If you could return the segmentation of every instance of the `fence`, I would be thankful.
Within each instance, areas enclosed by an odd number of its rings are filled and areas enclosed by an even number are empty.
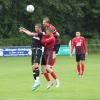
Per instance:
[[[30,56],[32,54],[31,47],[29,46],[15,46],[11,47],[4,47],[0,48],[0,56]],[[70,47],[65,45],[61,45],[59,50],[58,55],[69,55],[70,49]],[[75,54],[75,51],[74,52]]]
[[[8,47],[1,47],[0,50],[0,56],[31,56],[32,53],[31,48],[30,46],[11,46],[13,47],[10,46]],[[100,53],[100,44],[88,44],[88,49],[90,53]],[[58,55],[69,55],[70,50],[70,46],[66,45],[61,45],[59,50]],[[74,49],[73,54],[75,54],[75,50]]]

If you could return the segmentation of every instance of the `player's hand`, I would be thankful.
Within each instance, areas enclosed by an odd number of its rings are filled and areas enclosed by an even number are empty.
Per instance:
[[[88,53],[88,52],[86,52],[85,54],[87,57]]]
[[[20,32],[24,32],[27,31],[24,27],[20,27],[19,30]]]
[[[19,32],[23,32],[23,27],[20,27],[19,30]]]
[[[70,53],[70,57],[72,57],[72,53]]]

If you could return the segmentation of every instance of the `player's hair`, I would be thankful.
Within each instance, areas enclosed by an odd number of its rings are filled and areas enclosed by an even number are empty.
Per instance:
[[[80,31],[76,31],[76,33],[80,33],[81,35],[81,32]]]
[[[45,17],[42,19],[49,23],[50,21],[49,17]]]
[[[36,23],[35,26],[39,26],[37,27],[42,28],[42,25],[40,23]]]

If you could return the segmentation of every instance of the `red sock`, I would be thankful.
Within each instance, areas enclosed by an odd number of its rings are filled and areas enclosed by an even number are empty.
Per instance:
[[[80,64],[78,64],[77,67],[78,74],[80,75]]]
[[[82,69],[82,76],[84,73],[84,66],[85,68],[84,64],[81,65]]]
[[[57,79],[57,77],[54,71],[53,71],[50,73],[53,78],[56,79]]]
[[[56,60],[56,58],[53,58],[51,64],[49,65],[53,66],[55,64]]]
[[[47,81],[50,81],[50,78],[48,73],[46,73],[48,72],[44,73],[44,75]]]

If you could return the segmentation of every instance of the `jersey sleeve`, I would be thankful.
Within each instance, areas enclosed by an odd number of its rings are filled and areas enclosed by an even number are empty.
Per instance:
[[[52,30],[56,32],[56,28],[52,25],[51,25],[48,27]]]
[[[72,39],[71,47],[70,51],[71,55],[75,46],[75,39]]]

